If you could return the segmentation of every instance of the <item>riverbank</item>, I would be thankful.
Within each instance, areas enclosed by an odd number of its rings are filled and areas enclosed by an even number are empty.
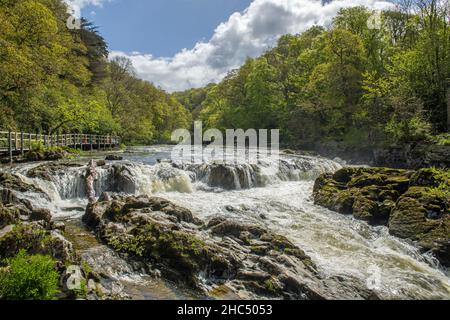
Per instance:
[[[322,156],[333,159],[339,158],[345,161],[350,165],[367,165],[379,167],[406,169],[417,169],[430,167],[445,168],[450,168],[450,145],[442,145],[431,142],[423,142],[403,144],[381,147],[350,146],[344,143],[334,142],[329,142],[310,146],[306,146],[306,150],[312,150],[308,153]],[[292,146],[294,151],[300,153],[305,153],[305,149],[297,146]]]
[[[416,171],[408,170],[381,168],[344,168],[333,174],[328,173],[321,176],[316,180],[314,188],[314,197],[315,203],[337,212],[350,215],[374,225],[388,225],[390,234],[417,242],[423,252],[428,252],[432,254],[445,266],[450,266],[450,171],[446,169],[441,170],[432,168],[422,169]]]
[[[71,244],[71,250],[80,260],[65,260],[48,248],[48,237],[18,242],[26,248],[45,248],[28,253],[50,255],[61,264],[74,264],[82,267],[83,282],[90,283],[86,297],[90,299],[204,298],[225,299],[281,298],[286,299],[447,299],[450,295],[450,282],[445,270],[431,254],[422,252],[416,242],[391,235],[385,226],[374,226],[323,208],[312,201],[314,182],[318,177],[331,177],[343,167],[338,162],[308,154],[283,154],[278,168],[269,157],[257,165],[224,165],[212,164],[182,165],[158,160],[170,158],[170,146],[139,147],[120,154],[123,160],[112,161],[96,158],[96,175],[92,187],[95,197],[89,205],[90,192],[86,186],[91,166],[89,157],[70,161],[20,164],[2,169],[7,178],[0,181],[4,214],[0,243],[5,239],[14,239],[14,231],[24,225],[38,233],[43,229],[50,234],[57,234]],[[373,276],[373,267],[377,267],[383,275],[382,280],[375,289],[368,289],[367,281]],[[30,213],[10,217],[9,212],[18,210],[28,202]],[[39,219],[47,224],[37,228],[34,219]],[[43,217],[35,214],[43,210],[48,213]],[[360,179],[372,184],[372,179]],[[66,270],[61,269],[61,280]]]

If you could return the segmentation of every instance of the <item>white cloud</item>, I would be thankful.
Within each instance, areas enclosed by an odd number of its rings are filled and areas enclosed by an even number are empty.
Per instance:
[[[85,7],[89,5],[91,5],[101,7],[103,6],[103,3],[113,1],[111,0],[64,0],[72,11],[73,13],[76,18],[80,18],[81,16],[81,10]]]
[[[317,0],[254,0],[244,12],[232,14],[226,22],[220,24],[216,29],[212,38],[207,42],[199,42],[191,49],[184,49],[171,58],[159,58],[148,54],[136,53],[112,52],[109,57],[125,56],[131,59],[138,76],[172,92],[195,87],[200,87],[212,82],[220,81],[229,71],[240,66],[247,57],[256,57],[265,51],[268,47],[273,46],[281,35],[289,33],[299,33],[316,24],[323,25],[329,24],[340,8],[360,5],[380,9],[392,5],[390,2],[381,0],[335,0],[330,2]]]

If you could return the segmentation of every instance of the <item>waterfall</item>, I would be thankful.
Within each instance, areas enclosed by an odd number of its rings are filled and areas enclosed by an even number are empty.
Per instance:
[[[328,159],[302,156],[295,157],[282,159],[271,159],[270,157],[260,160],[255,164],[241,163],[243,164],[219,164],[215,163],[189,164],[176,164],[175,166],[185,171],[189,171],[193,173],[196,181],[200,181],[210,187],[231,190],[250,189],[256,187],[263,187],[285,181],[315,180],[321,174],[327,172],[334,172],[342,167],[334,161]]]
[[[191,210],[196,217],[205,221],[217,216],[235,219],[244,223],[255,224],[287,237],[304,250],[315,262],[320,273],[327,277],[350,275],[364,282],[370,273],[368,267],[377,266],[382,270],[383,278],[379,292],[382,297],[393,298],[449,298],[450,286],[447,270],[443,270],[426,255],[422,255],[412,243],[391,236],[386,227],[372,227],[349,216],[337,214],[316,205],[311,200],[314,179],[324,172],[334,172],[342,167],[339,162],[319,157],[299,155],[283,155],[278,159],[267,156],[252,164],[243,162],[233,164],[218,162],[190,164],[164,162],[162,153],[157,148],[143,155],[125,154],[128,160],[115,162],[98,162],[96,179],[94,183],[95,194],[98,198],[104,191],[132,195],[156,195]],[[86,180],[87,164],[78,161],[64,162],[24,164],[7,170],[21,178],[25,183],[32,184],[45,192],[47,196],[33,190],[15,194],[21,199],[26,199],[35,207],[49,209],[55,219],[82,222],[78,219],[83,214],[88,201],[86,191]],[[112,278],[124,283],[142,283],[142,278],[109,251],[99,251],[96,244],[83,253],[83,257],[101,270],[106,269]],[[137,290],[150,294],[154,290],[153,283]],[[80,233],[74,228],[73,234]]]

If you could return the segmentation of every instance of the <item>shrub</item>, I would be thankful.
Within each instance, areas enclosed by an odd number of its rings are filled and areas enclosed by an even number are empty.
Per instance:
[[[426,141],[430,139],[431,126],[428,122],[417,116],[411,118],[407,120],[399,120],[394,115],[386,126],[385,131],[390,137],[393,142],[398,143],[404,143],[422,141]]]
[[[58,292],[58,285],[59,275],[55,268],[55,261],[51,256],[35,255],[29,255],[22,249],[14,258],[5,260],[7,266],[0,270],[0,298],[8,300],[53,300]]]
[[[434,142],[438,145],[446,146],[450,146],[450,133],[445,133],[447,134],[442,134],[434,137]]]

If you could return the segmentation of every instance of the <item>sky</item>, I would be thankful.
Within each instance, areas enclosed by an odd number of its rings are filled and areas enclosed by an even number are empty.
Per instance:
[[[327,26],[340,8],[361,5],[376,9],[384,9],[392,4],[386,0],[236,0],[67,0],[75,10],[98,26],[109,45],[110,57],[125,56],[131,60],[138,76],[169,92],[180,91],[220,81],[230,71],[242,65],[248,57],[257,57],[269,48],[274,46],[281,35],[289,33],[299,33],[316,24]]]

